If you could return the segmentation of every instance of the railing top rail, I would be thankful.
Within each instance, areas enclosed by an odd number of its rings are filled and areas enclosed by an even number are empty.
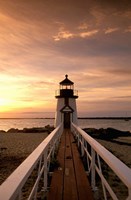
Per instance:
[[[110,152],[98,142],[90,136],[78,126],[72,123],[72,124],[78,131],[83,137],[92,147],[100,156],[110,167],[115,173],[123,182],[127,187],[131,189],[131,169],[127,166],[121,161]]]
[[[49,136],[45,138],[43,142],[31,153],[17,169],[6,179],[0,187],[0,197],[3,194],[5,199],[9,199],[12,200],[14,199],[14,195],[17,190],[21,190],[19,189],[24,185],[22,184],[26,181],[30,174],[33,168],[36,166],[39,159],[42,155],[44,151],[46,151],[48,145],[52,140],[59,129],[60,129],[61,125],[60,125],[54,129],[50,134]],[[3,190],[4,191],[4,195],[3,192]]]

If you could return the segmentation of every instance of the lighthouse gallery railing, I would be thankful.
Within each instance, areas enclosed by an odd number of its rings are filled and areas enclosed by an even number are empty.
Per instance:
[[[100,144],[94,139],[91,137],[84,131],[79,127],[72,123],[72,130],[77,142],[78,148],[80,148],[80,149],[82,156],[86,155],[88,172],[91,176],[91,184],[92,188],[95,192],[96,188],[96,171],[99,176],[101,180],[104,198],[106,200],[108,199],[107,195],[107,191],[108,191],[113,200],[117,200],[119,199],[121,200],[121,197],[118,198],[113,190],[107,181],[103,174],[102,169],[101,160],[100,162],[101,158],[109,167],[115,173],[128,189],[128,195],[127,200],[131,200],[131,169],[128,167],[111,153]],[[120,182],[116,183],[119,184],[119,183]]]
[[[37,199],[38,192],[39,188],[38,186],[40,183],[44,193],[47,189],[47,180],[50,163],[51,158],[53,158],[55,151],[55,150],[59,143],[61,135],[63,131],[62,125],[60,125],[54,130],[50,133],[50,134],[27,158],[7,179],[0,187],[0,199],[5,200],[15,200],[26,199],[30,200],[33,199]],[[25,193],[24,191],[23,193],[24,187],[24,186],[30,189],[28,196],[29,197],[24,197]],[[30,181],[28,179],[31,176],[30,184],[26,182]],[[34,180],[32,182],[32,179],[36,179]],[[27,184],[29,185],[24,185]],[[27,196],[27,191],[26,194]]]

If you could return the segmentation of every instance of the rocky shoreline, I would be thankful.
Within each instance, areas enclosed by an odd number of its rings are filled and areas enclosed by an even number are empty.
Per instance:
[[[106,140],[110,141],[109,140],[115,139],[119,137],[129,137],[131,136],[131,132],[127,131],[123,131],[109,127],[109,128],[104,129],[104,128],[97,129],[95,128],[84,128],[83,130],[88,133],[88,134],[94,138],[99,139]]]
[[[131,167],[131,156],[130,152],[131,144],[131,132],[127,131],[124,131],[118,130],[110,127],[106,129],[100,128],[102,129],[88,128],[82,129],[86,132],[92,137],[95,139],[102,145],[111,152],[118,158],[123,162],[129,167]]]
[[[44,126],[46,127],[39,127],[25,128],[22,129],[12,128],[6,131],[4,130],[0,130],[0,133],[39,133],[48,132],[49,133],[54,130],[54,127],[49,125]]]

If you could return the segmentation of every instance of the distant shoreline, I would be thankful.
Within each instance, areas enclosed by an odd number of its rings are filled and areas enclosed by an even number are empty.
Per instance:
[[[104,119],[102,120],[107,119],[117,119],[115,120],[119,119],[126,120],[131,120],[131,117],[78,117],[78,119]]]
[[[119,119],[126,120],[131,120],[131,117],[78,117],[78,119],[95,119],[99,120],[100,119],[105,120],[103,119],[107,120],[110,119],[108,120],[112,119],[116,120],[115,119],[117,120]],[[53,117],[34,117],[30,118],[32,117],[27,118],[21,117],[17,117],[19,118],[0,118],[1,119],[56,119]]]

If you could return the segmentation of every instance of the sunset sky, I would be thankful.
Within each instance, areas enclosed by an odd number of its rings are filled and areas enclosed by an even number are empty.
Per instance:
[[[101,0],[26,0],[0,0],[0,117],[44,117],[53,116],[56,108],[55,90],[59,89],[59,82],[63,80],[66,73],[75,84],[75,88],[79,91],[79,97],[77,101],[78,112],[78,116],[131,116],[131,0],[111,0],[107,1]]]

